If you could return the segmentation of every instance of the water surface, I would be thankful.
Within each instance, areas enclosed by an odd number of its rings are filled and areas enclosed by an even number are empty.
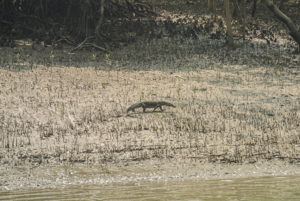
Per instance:
[[[51,189],[34,189],[30,190],[4,191],[0,192],[0,200],[72,200],[158,200],[189,200],[198,201],[235,200],[249,200],[253,201],[282,200],[300,200],[300,176],[287,176],[285,177],[265,177],[253,178],[213,180],[189,180],[149,182],[132,183],[122,184],[118,183],[106,185],[76,185]]]

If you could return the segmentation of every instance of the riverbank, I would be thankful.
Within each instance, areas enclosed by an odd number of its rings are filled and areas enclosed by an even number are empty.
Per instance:
[[[233,49],[225,46],[223,40],[212,39],[204,33],[195,38],[155,38],[149,41],[140,40],[117,49],[108,54],[87,50],[71,53],[69,46],[59,50],[49,46],[34,45],[27,41],[17,41],[17,46],[13,48],[0,48],[0,139],[1,189],[15,189],[31,187],[49,187],[58,185],[94,182],[109,182],[178,178],[222,178],[238,176],[244,177],[276,175],[295,175],[300,159],[300,140],[299,136],[300,124],[300,56],[294,53],[295,45],[282,39],[286,44],[275,43],[267,44],[262,41],[236,41],[237,47]],[[140,101],[166,101],[174,104],[176,108],[164,107],[165,111],[143,113],[141,109],[126,114],[127,107]]]
[[[24,166],[13,168],[6,166],[1,166],[0,191],[15,190],[44,189],[47,188],[62,188],[74,185],[117,185],[133,183],[138,184],[142,182],[170,182],[194,180],[218,180],[242,178],[270,177],[287,176],[300,176],[300,171],[299,164],[291,164],[278,160],[258,162],[254,164],[227,164],[203,163],[196,161],[192,161],[154,160],[147,160],[149,161],[132,162],[121,164],[93,165],[88,166],[80,164],[69,166],[44,166],[32,167]]]
[[[137,182],[141,180],[206,179],[291,175],[299,175],[299,148],[300,96],[299,73],[297,69],[250,68],[243,66],[222,66],[222,68],[185,72],[137,71],[133,72],[119,71],[103,71],[92,68],[48,67],[39,67],[31,70],[17,71],[0,70],[1,82],[1,147],[0,151],[1,173],[1,190],[29,188],[44,188],[77,184],[81,183],[102,184],[117,182]],[[139,110],[127,114],[126,110],[131,104],[145,100],[163,100],[175,104],[177,108],[168,108],[163,112],[143,112]]]

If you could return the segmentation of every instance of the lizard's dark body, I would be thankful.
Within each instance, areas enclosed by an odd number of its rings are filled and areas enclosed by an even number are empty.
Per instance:
[[[134,110],[141,107],[143,108],[143,112],[146,112],[146,108],[154,108],[154,110],[152,111],[154,111],[158,108],[160,108],[161,111],[163,111],[162,106],[166,106],[175,107],[173,104],[163,101],[147,101],[143,102],[134,104],[127,109],[127,113],[131,111],[136,111]]]

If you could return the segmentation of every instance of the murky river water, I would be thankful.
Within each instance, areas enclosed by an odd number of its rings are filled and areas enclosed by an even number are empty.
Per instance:
[[[274,200],[300,200],[300,176],[290,176],[286,177],[268,177],[240,179],[226,180],[187,180],[179,181],[157,182],[147,182],[123,184],[97,185],[84,185],[68,186],[63,188],[51,189],[44,189],[40,190],[36,189],[23,191],[4,191],[0,192],[0,200],[66,200],[214,200],[212,201],[221,200],[249,200],[253,201],[257,200],[261,201]]]

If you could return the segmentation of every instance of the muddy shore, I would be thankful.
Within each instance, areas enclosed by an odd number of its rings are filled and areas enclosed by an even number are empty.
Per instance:
[[[35,167],[21,166],[17,168],[13,168],[6,166],[1,166],[0,170],[1,174],[0,181],[0,190],[20,190],[52,188],[61,188],[73,185],[104,185],[149,182],[195,180],[215,180],[224,179],[247,178],[260,177],[283,176],[293,176],[300,175],[300,168],[299,164],[291,164],[278,160],[258,162],[254,164],[226,164],[202,163],[195,161],[187,161],[157,160],[149,160],[140,162],[131,162],[123,164],[111,164],[103,166],[97,165],[86,165],[80,164],[69,166],[41,166]]]

